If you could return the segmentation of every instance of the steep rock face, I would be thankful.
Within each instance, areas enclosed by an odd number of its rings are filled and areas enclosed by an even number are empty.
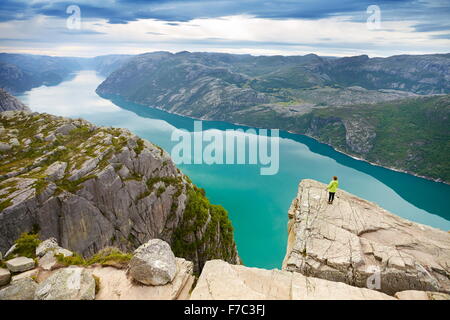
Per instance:
[[[129,252],[150,239],[160,238],[172,245],[177,256],[185,257],[194,262],[194,271],[200,271],[205,261],[212,258],[221,258],[234,263],[239,262],[231,225],[224,208],[211,205],[205,196],[200,194],[204,209],[199,213],[192,209],[188,210],[198,200],[201,189],[196,188],[175,166],[167,153],[157,146],[134,135],[129,130],[97,127],[81,119],[75,120],[43,114],[20,112],[5,112],[0,114],[0,122],[6,133],[0,139],[14,137],[19,143],[11,149],[0,153],[0,251],[5,252],[22,232],[39,229],[42,238],[55,237],[62,246],[87,257],[107,246],[115,246]]]
[[[341,299],[358,300],[392,300],[394,298],[382,293],[364,288],[353,287],[344,283],[336,282],[310,277],[306,277],[298,273],[280,270],[269,270],[232,265],[220,260],[213,260],[207,262],[197,283],[189,299],[198,300],[308,300],[337,300]]]
[[[327,205],[326,185],[307,179],[300,182],[298,194],[289,208],[289,233],[287,251],[283,264],[283,270],[299,272],[305,275],[341,282],[360,287],[366,287],[368,281],[375,279],[370,277],[379,275],[381,291],[390,294],[405,290],[414,290],[450,292],[450,234],[437,229],[411,222],[394,215],[374,204],[339,189],[333,205]]]
[[[17,99],[6,91],[1,88],[0,89],[0,112],[6,111],[23,110],[29,111],[29,108],[22,103]]]

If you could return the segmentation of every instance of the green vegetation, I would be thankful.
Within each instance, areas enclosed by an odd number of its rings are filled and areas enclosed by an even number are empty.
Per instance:
[[[0,212],[7,208],[13,204],[11,200],[12,199],[6,199],[8,200],[1,201],[0,204]]]
[[[135,152],[138,156],[141,153],[144,148],[144,142],[143,140],[139,138],[137,141],[137,145],[134,149]]]
[[[91,179],[95,179],[98,177],[95,175],[88,175],[74,181],[69,180],[65,178],[56,182],[59,191],[64,190],[73,193],[75,193],[82,188],[81,184],[86,181]]]
[[[337,125],[326,125],[320,128],[315,136],[318,140],[329,143],[348,153],[362,156],[369,161],[392,167],[403,169],[417,174],[434,178],[439,178],[450,183],[450,167],[447,162],[450,154],[450,95],[440,96],[419,98],[369,105],[357,105],[339,108],[326,108],[313,111],[312,118],[333,119],[337,120]],[[351,120],[360,122],[363,127],[366,122],[374,126],[376,136],[372,143],[374,147],[366,154],[357,154],[345,142],[345,129],[341,120]]]
[[[101,250],[89,259],[85,259],[80,255],[75,253],[71,256],[66,257],[62,254],[56,255],[57,261],[65,266],[73,265],[86,266],[97,264],[104,266],[110,266],[121,269],[125,268],[128,264],[132,257],[132,254],[124,253],[118,249],[112,247],[108,247]]]
[[[192,260],[198,254],[201,265],[200,269],[207,260],[219,258],[226,260],[231,259],[234,252],[234,247],[233,228],[229,219],[228,214],[224,208],[218,205],[212,205],[206,197],[204,189],[194,187],[188,189],[188,198],[184,214],[181,222],[175,231],[172,241],[172,249],[175,255],[181,257]],[[201,239],[197,237],[197,232],[206,226],[206,230],[204,235]],[[189,243],[185,240],[188,236],[193,237],[195,241]],[[210,215],[210,222],[206,224]]]
[[[20,237],[15,242],[16,246],[15,250],[11,253],[30,258],[36,258],[36,256],[35,252],[37,247],[41,242],[39,239],[37,234],[31,233],[22,233]]]

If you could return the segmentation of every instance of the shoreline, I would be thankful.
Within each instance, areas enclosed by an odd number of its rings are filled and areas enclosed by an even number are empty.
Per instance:
[[[438,183],[442,183],[450,186],[450,182],[447,182],[443,180],[421,175],[405,170],[393,167],[386,166],[373,162],[369,161],[365,159],[345,152],[327,143],[321,141],[312,136],[305,134],[303,134],[289,130],[284,130],[276,128],[265,128],[241,123],[222,120],[217,120],[206,118],[200,118],[189,115],[183,114],[176,112],[166,110],[161,107],[155,106],[146,105],[134,102],[126,99],[118,95],[111,95],[119,98],[131,103],[145,107],[154,109],[179,116],[186,117],[197,120],[208,121],[222,122],[231,124],[239,126],[244,126],[249,128],[264,129],[277,129],[291,134],[304,136],[310,138],[319,143],[326,145],[330,147],[335,151],[345,155],[351,158],[356,160],[365,162],[371,165],[379,167],[397,172],[403,173],[427,180],[432,181]],[[104,98],[108,99],[107,96],[109,95],[105,95]],[[103,96],[99,94],[99,96]]]

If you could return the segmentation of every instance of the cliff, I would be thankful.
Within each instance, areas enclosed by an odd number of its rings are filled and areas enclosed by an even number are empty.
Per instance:
[[[364,200],[342,190],[338,190],[335,201],[332,205],[327,204],[326,185],[315,181],[306,179],[301,181],[297,196],[293,201],[288,213],[289,219],[288,227],[289,233],[287,251],[283,264],[283,270],[298,272],[308,276],[342,282],[359,287],[365,287],[369,277],[377,273],[381,282],[381,291],[392,295],[396,292],[406,290],[436,291],[450,293],[450,234],[438,229],[408,221],[393,214],[368,201]]]
[[[138,137],[124,129],[99,127],[80,119],[75,120],[44,114],[8,111],[0,114],[0,124],[2,128],[1,143],[6,144],[13,140],[14,144],[0,152],[0,252],[5,252],[22,233],[37,229],[43,238],[55,237],[62,246],[87,257],[107,246],[113,246],[128,251],[153,238],[161,238],[171,244],[177,256],[186,258],[193,262],[195,272],[199,272],[206,260],[218,258],[237,264],[239,259],[233,237],[233,230],[226,211],[222,207],[210,205],[202,189],[197,188],[172,162],[169,155],[159,147]]]
[[[0,112],[6,111],[10,111],[19,110],[29,111],[29,108],[18,100],[18,99],[13,96],[6,91],[1,88],[0,89]]]

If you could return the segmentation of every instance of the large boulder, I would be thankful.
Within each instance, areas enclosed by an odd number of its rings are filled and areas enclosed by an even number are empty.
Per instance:
[[[36,289],[38,285],[35,281],[30,278],[24,278],[13,282],[9,285],[1,289],[0,290],[0,300],[33,300]]]
[[[23,272],[34,268],[35,266],[35,262],[33,259],[25,257],[18,257],[7,261],[6,264],[7,268],[12,272]]]
[[[148,285],[164,285],[170,282],[174,279],[177,269],[175,257],[169,245],[165,241],[158,239],[153,239],[139,247],[134,251],[134,255],[129,264],[129,272],[132,278],[141,283]]]
[[[11,274],[9,270],[8,269],[0,268],[0,287],[5,285],[9,283],[11,279]]]
[[[76,267],[71,267],[58,270],[42,282],[39,285],[35,293],[35,300],[93,300],[95,297],[95,280],[90,272],[84,268]]]
[[[393,300],[394,298],[383,293],[365,288],[354,287],[341,282],[336,282],[304,276],[299,273],[274,269],[270,270],[255,268],[251,268],[240,265],[232,265],[220,260],[211,260],[206,263],[199,278],[195,287],[192,292],[190,299],[195,300],[309,300],[334,300],[338,299],[353,300]]]
[[[293,201],[288,213],[289,219],[288,228],[289,232],[287,250],[283,265],[284,270],[299,272],[305,275],[336,281],[344,282],[354,286],[376,288],[390,295],[400,291],[411,290],[450,292],[450,234],[441,230],[409,221],[399,217],[383,209],[374,203],[365,200],[339,189],[332,205],[327,204],[326,184],[307,179],[301,181],[297,195]]]

